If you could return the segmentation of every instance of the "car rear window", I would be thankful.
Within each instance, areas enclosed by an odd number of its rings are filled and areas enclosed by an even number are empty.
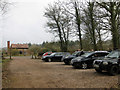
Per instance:
[[[99,57],[103,57],[109,54],[107,53],[97,53],[93,56]]]

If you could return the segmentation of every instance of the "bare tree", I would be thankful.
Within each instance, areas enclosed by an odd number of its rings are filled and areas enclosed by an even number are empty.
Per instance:
[[[76,31],[79,38],[79,42],[80,48],[82,50],[83,49],[82,40],[82,36],[81,23],[81,11],[80,13],[81,9],[80,11],[81,8],[80,7],[81,3],[77,0],[69,0],[71,1],[67,2],[66,3],[64,6],[65,11],[73,17],[73,20],[74,26],[76,30],[75,33]]]
[[[0,0],[0,14],[2,14],[2,15],[6,13],[8,10],[8,6],[12,3],[7,2],[9,1],[4,0]]]
[[[91,40],[91,42],[93,46],[94,50],[97,50],[97,46],[96,37],[96,32],[95,32],[97,27],[95,19],[95,11],[94,6],[95,8],[95,3],[93,2],[88,2],[87,8],[83,9],[84,13],[84,17],[83,15],[82,22],[83,20],[85,27],[86,25],[86,29],[84,29],[85,31],[85,33],[89,34],[89,36]]]
[[[67,51],[68,41],[69,37],[69,33],[71,29],[70,26],[71,28],[71,18],[73,17],[68,16],[70,15],[66,13],[63,9],[61,5],[63,4],[60,2],[56,2],[52,5],[48,5],[50,6],[47,8],[46,7],[46,11],[44,16],[48,18],[49,22],[48,20],[47,25],[50,29],[50,33],[51,32],[55,34],[59,37],[60,41],[61,52],[62,51]]]
[[[112,34],[113,50],[114,49],[120,48],[119,45],[119,36],[120,38],[119,33],[118,24],[119,26],[118,22],[119,16],[119,12],[120,8],[119,10],[120,6],[120,2],[104,2],[100,3],[98,2],[97,2],[99,6],[100,4],[100,7],[105,9],[107,13],[106,15],[109,17],[108,19],[110,23],[109,22],[110,28],[110,30]]]
[[[82,38],[81,29],[81,25],[80,27],[81,23],[80,12],[79,3],[78,5],[77,1],[74,2],[75,13],[76,21],[78,32],[79,39],[80,43],[80,49],[82,50],[83,49],[82,42]]]

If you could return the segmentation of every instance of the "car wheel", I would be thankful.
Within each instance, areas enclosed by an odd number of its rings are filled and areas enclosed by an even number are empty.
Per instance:
[[[79,69],[81,67],[76,64],[73,64],[73,66],[75,69]]]
[[[85,69],[89,66],[85,63],[82,63],[82,68]]]
[[[71,65],[71,60],[67,63],[70,65]]]
[[[68,62],[64,62],[66,66],[67,64],[68,66]]]
[[[80,67],[74,65],[75,70],[76,69],[79,69]]]
[[[68,61],[64,63],[67,65],[70,65],[71,63],[72,62]]]
[[[110,68],[109,73],[109,74],[113,76],[117,75],[119,71],[118,66],[114,65]]]
[[[101,73],[102,73],[102,70],[97,68],[97,70],[95,67],[96,72]]]
[[[51,62],[52,61],[50,57],[48,60],[48,62]]]

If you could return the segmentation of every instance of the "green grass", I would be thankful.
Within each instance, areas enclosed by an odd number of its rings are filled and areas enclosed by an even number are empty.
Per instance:
[[[2,58],[0,58],[0,65],[2,62]]]
[[[2,63],[0,63],[0,69],[2,67]]]
[[[3,63],[9,62],[11,59],[5,58],[7,59],[3,59],[2,62]]]

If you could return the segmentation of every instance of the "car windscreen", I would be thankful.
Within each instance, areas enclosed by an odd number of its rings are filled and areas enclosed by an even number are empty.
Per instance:
[[[63,53],[63,56],[69,56],[71,54],[69,53]]]
[[[87,57],[93,54],[93,52],[88,52],[82,55],[80,56],[84,57]]]
[[[51,56],[55,55],[57,53],[52,53]]]
[[[54,55],[64,55],[61,53],[57,53]]]
[[[53,53],[49,53],[46,55],[51,55]]]
[[[75,56],[79,53],[77,51],[72,54],[74,56]]]
[[[118,51],[114,51],[112,52],[105,57],[107,58],[118,58],[119,56],[119,52]]]
[[[55,52],[57,53],[53,53],[50,55],[62,55],[62,53],[60,52]]]
[[[44,52],[43,56],[46,55],[51,55],[51,53],[49,52],[45,53]]]

